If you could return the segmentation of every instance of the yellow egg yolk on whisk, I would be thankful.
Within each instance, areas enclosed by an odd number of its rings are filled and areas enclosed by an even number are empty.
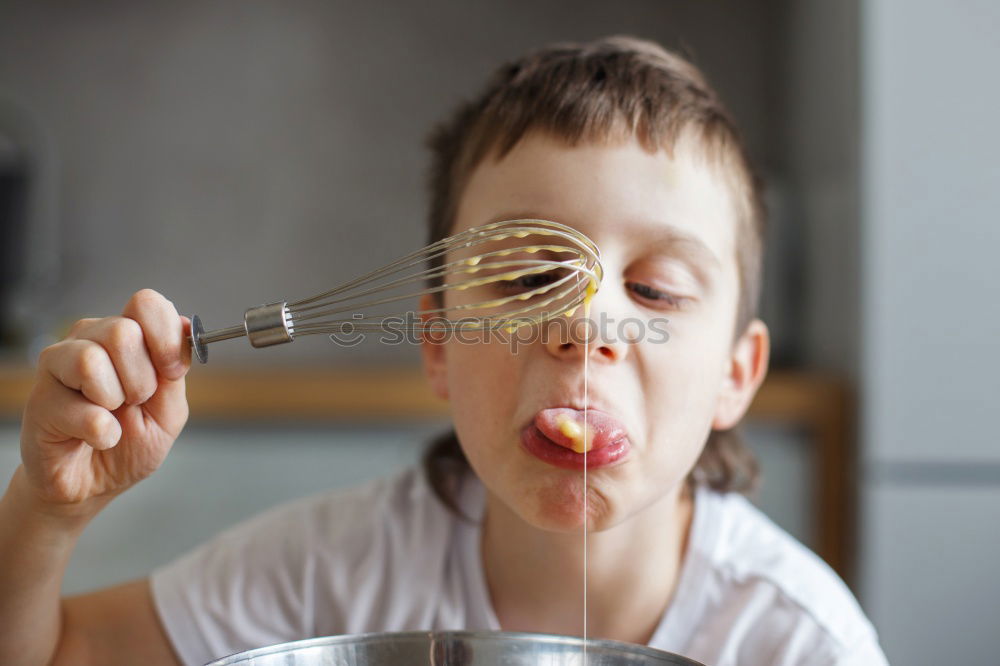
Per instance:
[[[573,445],[571,448],[574,452],[581,453],[587,452],[593,448],[593,434],[589,426],[585,427],[569,416],[564,414],[559,417],[557,421],[560,432],[571,440]]]

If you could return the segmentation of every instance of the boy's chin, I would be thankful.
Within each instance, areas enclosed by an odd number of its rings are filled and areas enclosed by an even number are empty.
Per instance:
[[[551,532],[567,534],[582,533],[585,529],[589,532],[597,532],[611,527],[615,521],[607,501],[592,489],[587,498],[587,518],[585,526],[584,513],[584,501],[579,483],[575,489],[562,486],[542,488],[532,495],[521,497],[515,510],[522,520],[535,528]]]

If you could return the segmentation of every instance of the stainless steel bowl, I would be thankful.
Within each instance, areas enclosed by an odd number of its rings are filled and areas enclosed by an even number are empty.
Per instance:
[[[449,631],[433,632],[376,633],[318,638],[266,647],[237,654],[212,662],[209,666],[519,666],[700,666],[698,662],[676,655],[647,647],[617,641],[591,640],[555,635],[522,633]]]

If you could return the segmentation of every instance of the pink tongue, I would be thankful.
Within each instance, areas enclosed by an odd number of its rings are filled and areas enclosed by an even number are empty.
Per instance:
[[[568,408],[551,408],[542,410],[535,417],[534,424],[546,437],[555,443],[570,449],[574,449],[579,446],[578,442],[564,432],[567,417],[582,428],[584,417],[583,410]],[[597,410],[588,410],[586,414],[587,432],[587,446],[589,450],[600,449],[621,439],[627,435],[625,428],[619,421],[608,414]]]

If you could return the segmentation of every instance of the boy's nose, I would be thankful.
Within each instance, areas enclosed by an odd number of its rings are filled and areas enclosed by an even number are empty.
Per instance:
[[[624,359],[628,352],[628,344],[612,335],[613,331],[601,331],[603,321],[606,325],[609,320],[607,316],[601,317],[601,312],[593,308],[585,315],[582,307],[571,318],[561,317],[548,323],[547,334],[544,344],[547,351],[555,357],[570,360],[583,360],[586,353],[592,361],[596,359],[606,363],[616,363]]]

